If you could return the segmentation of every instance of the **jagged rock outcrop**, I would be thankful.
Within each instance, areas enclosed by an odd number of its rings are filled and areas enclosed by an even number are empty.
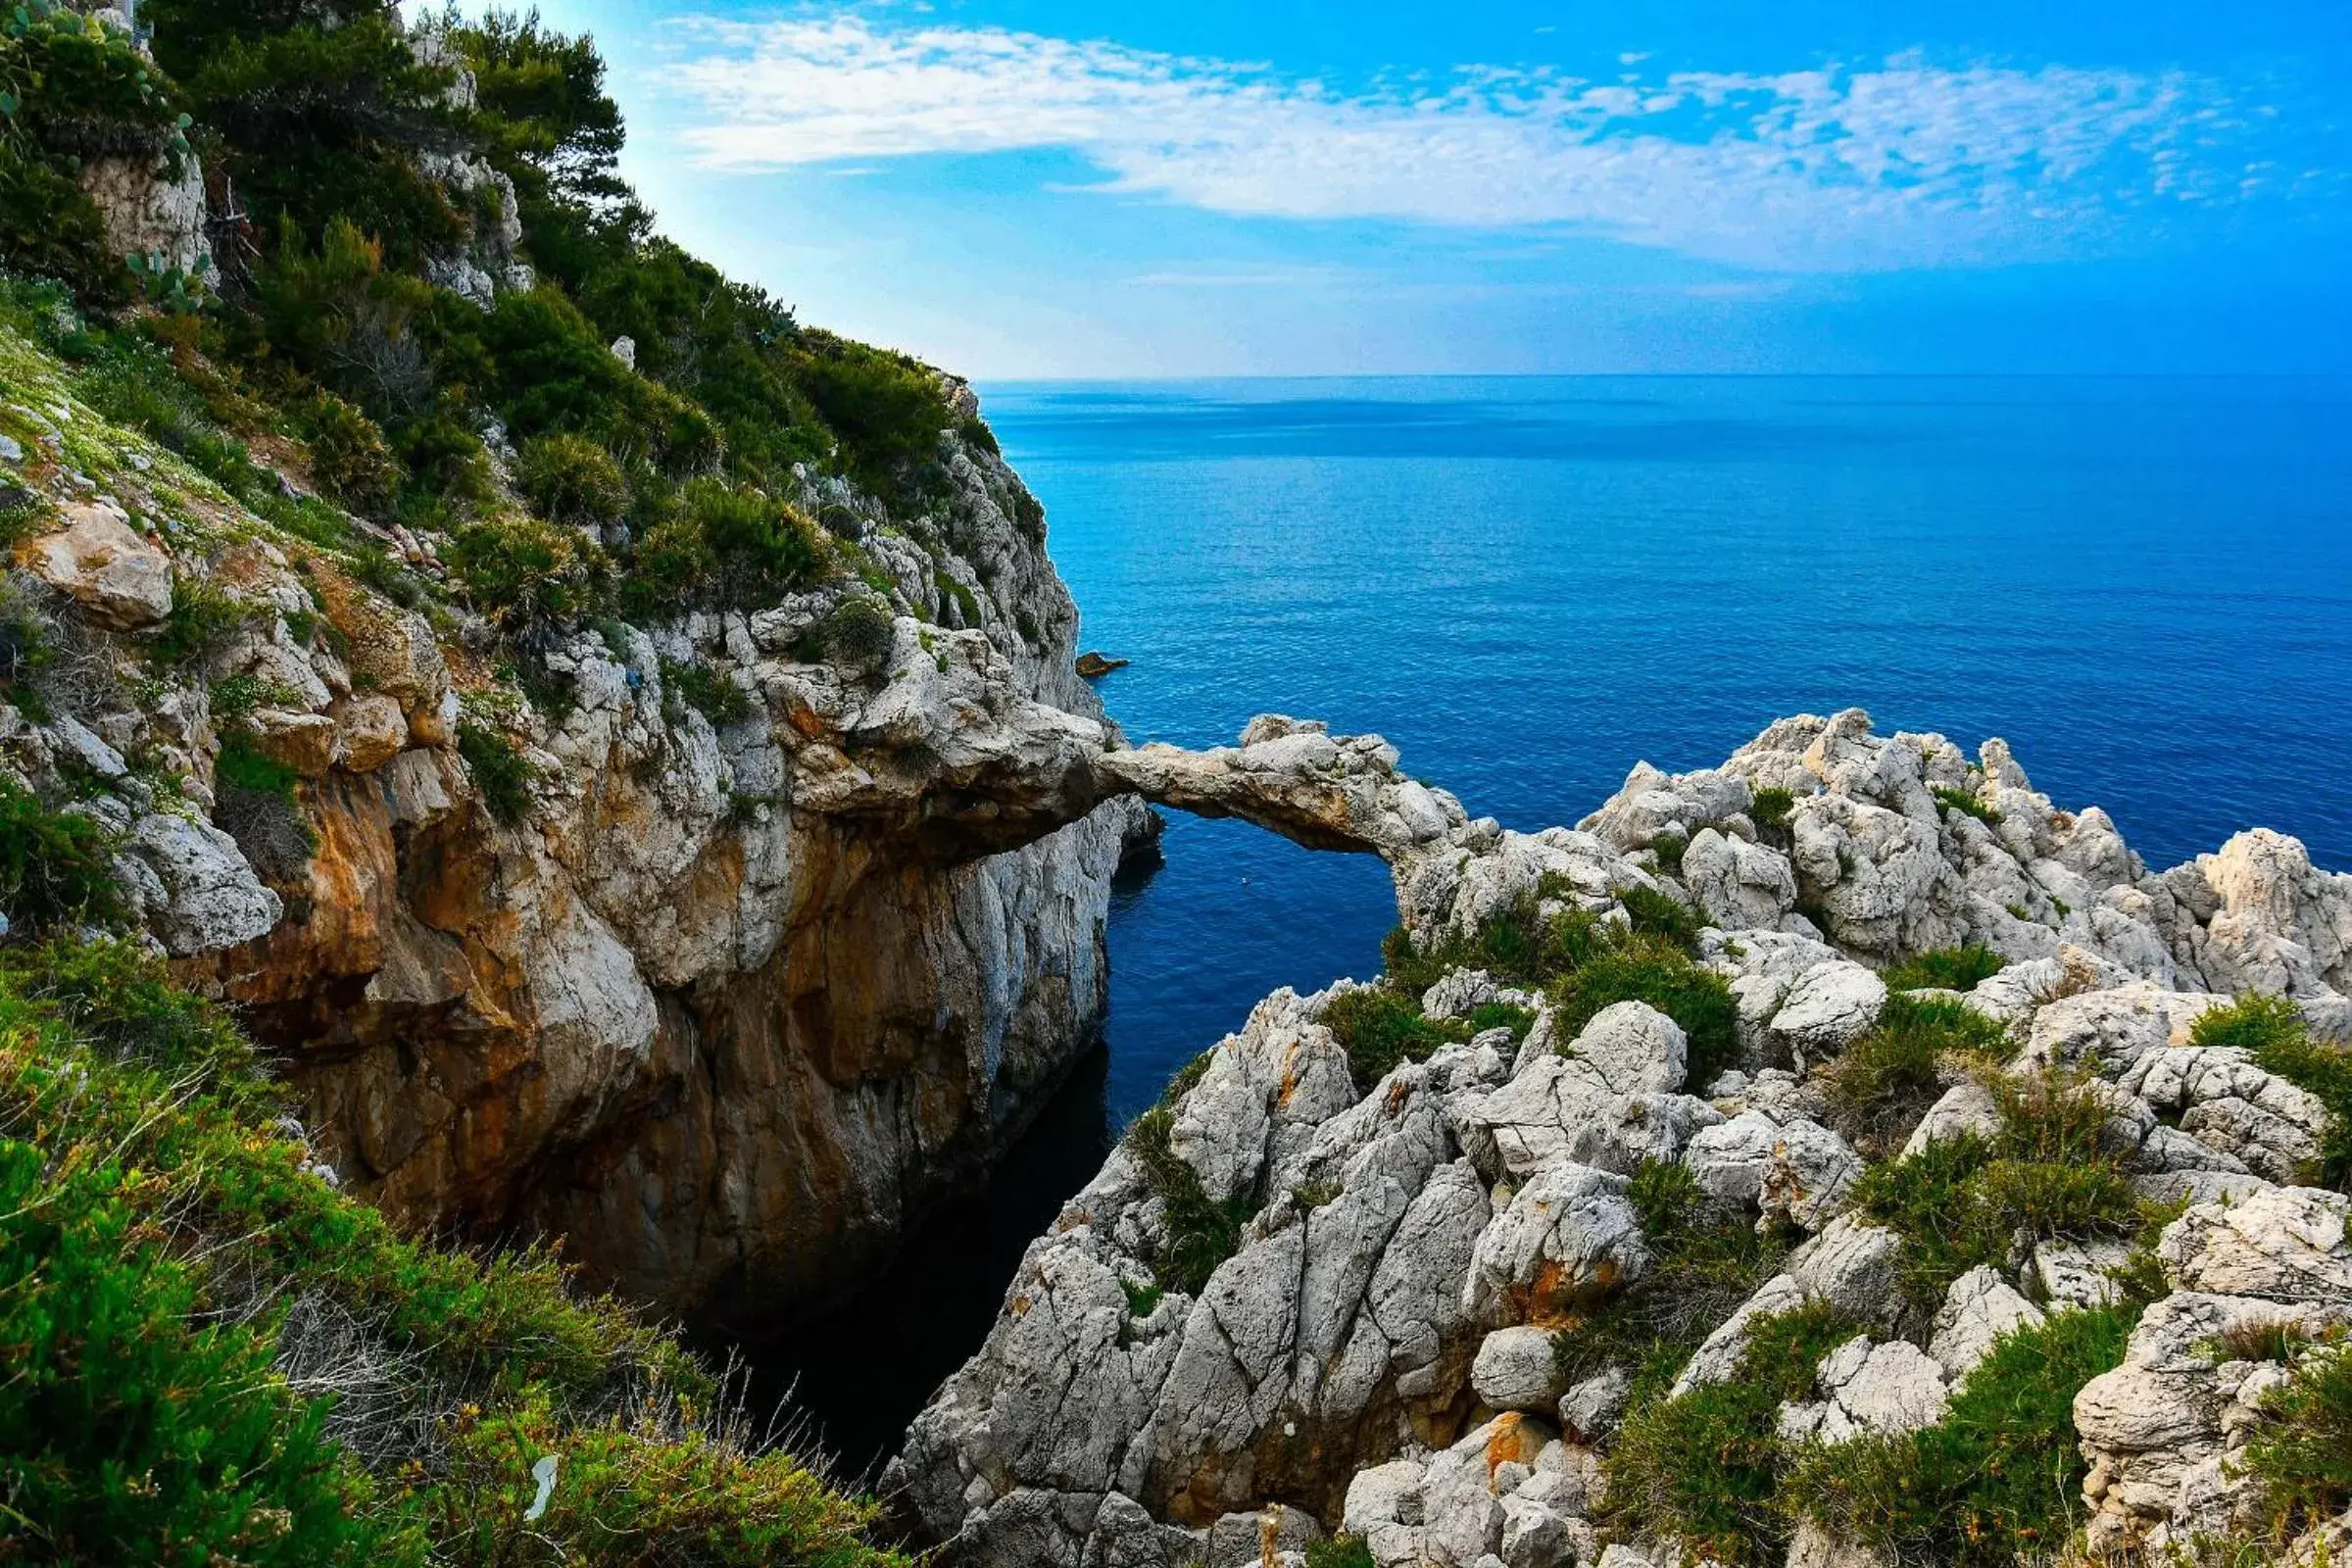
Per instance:
[[[2154,1199],[2198,1199],[2158,1249],[2174,1294],[2149,1309],[2124,1369],[2084,1391],[2079,1409],[2102,1544],[2163,1542],[2232,1521],[2217,1467],[2277,1372],[2216,1366],[2206,1349],[2221,1298],[2308,1327],[2352,1309],[2339,1197],[2294,1187],[2327,1126],[2325,1106],[2236,1051],[2189,1047],[2187,1029],[2250,972],[2277,979],[2330,1028],[2352,878],[2315,871],[2294,841],[2250,834],[2188,867],[2151,876],[2098,812],[2055,808],[1996,740],[1970,760],[1939,736],[1875,736],[1860,712],[1780,721],[1719,768],[1675,777],[1644,767],[1580,828],[1507,833],[1438,791],[1408,792],[1387,746],[1271,717],[1219,753],[1107,753],[1092,787],[1255,820],[1305,843],[1379,853],[1392,866],[1404,924],[1427,952],[1512,910],[1581,908],[1613,922],[1634,888],[1681,901],[1711,922],[1696,947],[1737,1002],[1739,1066],[1708,1086],[1688,1083],[1690,1039],[1645,1004],[1617,1003],[1568,1030],[1547,997],[1458,967],[1425,989],[1425,1016],[1457,1020],[1499,1001],[1533,1013],[1523,1030],[1490,1029],[1358,1084],[1331,1025],[1353,985],[1268,998],[1170,1102],[1168,1151],[1208,1198],[1252,1214],[1197,1297],[1162,1288],[1154,1266],[1177,1219],[1152,1163],[1128,1144],[1030,1248],[989,1341],[916,1419],[887,1479],[909,1525],[954,1563],[1193,1561],[1215,1520],[1276,1502],[1360,1536],[1381,1568],[1680,1561],[1673,1543],[1620,1541],[1600,1506],[1601,1463],[1630,1393],[1627,1367],[1568,1382],[1547,1350],[1553,1333],[1639,1284],[1654,1264],[1627,1181],[1647,1163],[1681,1163],[1711,1201],[1807,1239],[1697,1346],[1674,1393],[1740,1376],[1751,1323],[1815,1303],[1860,1326],[1779,1414],[1786,1441],[1826,1445],[1936,1426],[2003,1338],[2115,1298],[2129,1246],[2046,1242],[1958,1277],[1934,1311],[1903,1306],[1904,1238],[1848,1208],[1863,1157],[1833,1126],[1825,1076],[1888,1004],[1878,965],[1931,947],[1983,944],[2008,964],[1962,1000],[2011,1043],[2010,1073],[2073,1072],[2099,1101],[2123,1169]],[[1970,1077],[1891,1134],[1895,1151],[1998,1129],[1999,1098]],[[1018,1519],[1113,1500],[1169,1533],[1069,1529],[1043,1558],[1007,1554]],[[1873,1560],[1808,1522],[1790,1561]]]

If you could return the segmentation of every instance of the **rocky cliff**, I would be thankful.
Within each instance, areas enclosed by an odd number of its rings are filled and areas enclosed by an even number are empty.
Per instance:
[[[486,658],[486,627],[447,601],[401,605],[360,578],[360,562],[243,505],[170,450],[113,424],[79,401],[67,368],[13,332],[4,339],[6,454],[23,534],[9,606],[23,636],[70,651],[19,682],[4,721],[10,766],[44,795],[74,797],[117,837],[137,915],[189,980],[236,1003],[306,1099],[311,1130],[346,1183],[405,1219],[478,1235],[558,1234],[596,1278],[680,1308],[805,1302],[849,1279],[927,1198],[985,1163],[1096,1033],[1102,1006],[1107,879],[1142,810],[1121,801],[1035,832],[992,829],[984,802],[1004,713],[1103,749],[1100,705],[1072,672],[1076,612],[1045,553],[1038,507],[993,451],[942,433],[947,488],[926,512],[895,514],[843,480],[802,477],[799,501],[860,570],[759,612],[578,632],[542,651],[566,700],[535,706]],[[430,584],[439,564],[415,539],[335,514],[337,522]],[[835,631],[846,601],[871,608],[872,645],[845,651]],[[678,691],[682,679],[738,692],[714,722]],[[923,832],[932,815],[975,818],[970,831]],[[249,787],[256,755],[283,792]],[[953,413],[976,420],[969,393],[955,387]],[[197,622],[217,632],[180,657]]]
[[[1939,735],[1879,736],[1857,711],[1779,721],[1718,768],[1671,777],[1645,765],[1578,827],[1511,833],[1397,774],[1393,749],[1270,719],[1213,759],[1124,753],[1101,768],[1169,801],[1251,813],[1309,842],[1379,851],[1395,869],[1405,929],[1384,981],[1271,997],[1183,1075],[1028,1252],[985,1346],[917,1417],[889,1478],[910,1526],[960,1564],[1340,1563],[1526,1568],[1574,1563],[2011,1561],[2020,1552],[2149,1562],[2236,1541],[2237,1561],[2304,1559],[2352,1525],[2341,1452],[2340,1337],[2352,1318],[2345,1116],[2352,1113],[2352,876],[2317,871],[2296,840],[2258,830],[2171,871],[2150,872],[2098,809],[2059,809],[1995,740],[1972,759]]]

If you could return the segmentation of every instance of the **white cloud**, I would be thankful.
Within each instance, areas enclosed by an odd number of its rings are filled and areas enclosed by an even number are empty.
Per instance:
[[[1464,68],[1445,89],[1399,86],[1349,94],[1258,68],[992,28],[946,25],[883,26],[855,12],[757,24],[692,22],[672,79],[700,110],[689,140],[706,167],[743,172],[939,154],[1072,149],[1104,172],[1097,189],[1153,197],[1223,213],[1307,220],[1381,219],[1468,227],[1561,227],[1739,266],[1781,270],[1846,270],[2046,259],[2103,249],[2206,211],[2279,190],[2263,176],[2261,109],[2237,106],[2220,81],[2184,73],[1938,65],[1918,57],[1776,74],[1686,72],[1599,84],[1545,72]]]

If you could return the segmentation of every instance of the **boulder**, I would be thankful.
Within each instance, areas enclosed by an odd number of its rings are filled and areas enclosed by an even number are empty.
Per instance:
[[[1564,1388],[1555,1351],[1555,1334],[1549,1330],[1525,1325],[1502,1328],[1488,1335],[1481,1345],[1472,1368],[1472,1386],[1481,1401],[1492,1409],[1548,1413],[1556,1409]]]
[[[1669,1016],[1639,1001],[1625,1001],[1600,1008],[1561,1054],[1591,1072],[1598,1086],[1612,1094],[1629,1096],[1671,1094],[1681,1088],[1687,1075],[1688,1037]]]
[[[2156,1250],[2168,1274],[2181,1290],[2288,1301],[2352,1301],[2352,1246],[2347,1246],[2346,1224],[2352,1199],[2321,1189],[2266,1189],[2232,1204],[2206,1204],[2191,1208],[2164,1230]]]
[[[19,545],[18,562],[34,575],[77,602],[95,620],[120,630],[139,630],[159,623],[169,615],[173,604],[172,567],[167,551],[131,528],[126,513],[110,501],[102,499],[84,503],[70,503],[59,509],[63,526]]]
[[[2045,1322],[2045,1314],[2007,1284],[1995,1270],[1981,1265],[1953,1281],[1934,1320],[1928,1351],[1955,1388],[1964,1381],[2003,1335]]]
[[[1538,1172],[1479,1238],[1463,1297],[1464,1309],[1477,1321],[1561,1321],[1568,1312],[1601,1298],[1639,1278],[1650,1262],[1637,1214],[1626,1197],[1627,1179],[1591,1167],[1563,1162]]]

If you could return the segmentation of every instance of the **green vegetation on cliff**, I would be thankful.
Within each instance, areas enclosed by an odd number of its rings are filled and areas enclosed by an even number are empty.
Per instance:
[[[523,698],[554,711],[574,700],[553,648],[586,628],[762,608],[804,587],[891,581],[854,540],[886,512],[914,533],[934,526],[955,446],[994,447],[928,368],[820,331],[664,241],[614,170],[622,129],[592,42],[503,12],[412,33],[388,0],[147,0],[147,43],[76,9],[28,0],[0,13],[0,520],[9,545],[52,526],[60,500],[119,492],[174,561],[169,619],[137,633],[118,677],[200,701],[219,741],[210,812],[257,863],[311,854],[291,764],[267,751],[261,722],[286,694],[217,662],[264,620],[349,668],[353,694],[376,692],[418,621],[466,662],[454,743],[496,818],[526,820],[535,766],[514,720]],[[409,1237],[328,1179],[235,1020],[180,990],[122,931],[113,838],[97,818],[0,779],[0,1166],[1,1556],[72,1562],[407,1563],[857,1564],[898,1561],[865,1542],[875,1510],[759,1435],[722,1381],[622,1302],[579,1298],[552,1252],[481,1256]],[[39,722],[72,678],[79,632],[0,584],[0,682],[11,705]],[[101,202],[113,182],[180,206],[177,239],[212,262],[118,254]],[[821,651],[867,668],[890,654],[891,606],[862,589],[821,624]],[[723,723],[743,715],[745,693],[708,667],[672,657],[659,674],[677,704]],[[241,549],[274,563],[292,606],[257,610],[220,563]],[[194,813],[194,794],[136,755],[125,760],[156,809]]]
[[[92,825],[0,792],[0,859],[15,877],[17,929],[0,954],[0,1349],[14,1374],[0,1386],[0,1485],[12,1544],[41,1561],[389,1565],[512,1563],[527,1542],[582,1563],[883,1565],[898,1560],[863,1544],[875,1513],[780,1449],[762,1449],[727,1389],[665,1334],[615,1301],[578,1298],[550,1251],[481,1256],[410,1239],[331,1183],[292,1128],[281,1091],[230,1018],[181,990],[138,946],[77,929],[109,906]]]

